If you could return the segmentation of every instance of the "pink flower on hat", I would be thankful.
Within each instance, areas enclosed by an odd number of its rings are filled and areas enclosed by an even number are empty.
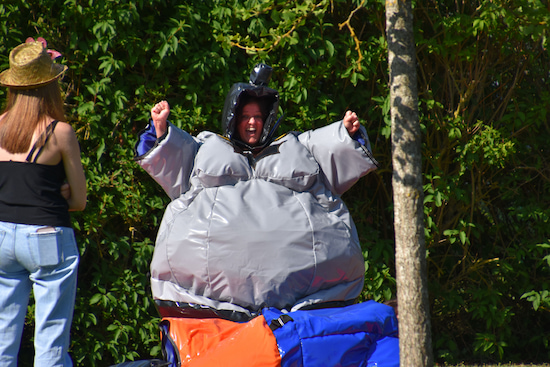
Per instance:
[[[47,42],[44,38],[40,37],[39,37],[35,40],[34,38],[30,37],[28,37],[25,42],[25,43],[36,42],[40,42],[42,43],[44,48],[47,48]],[[59,52],[55,50],[51,49],[47,49],[47,52],[50,56],[52,60],[62,56],[63,55]]]

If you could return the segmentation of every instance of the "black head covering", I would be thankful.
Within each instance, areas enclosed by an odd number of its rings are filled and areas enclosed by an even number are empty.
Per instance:
[[[242,147],[249,149],[261,147],[268,145],[272,140],[278,126],[276,119],[279,103],[279,93],[275,90],[267,87],[272,73],[272,68],[265,64],[257,64],[251,72],[249,83],[235,83],[231,88],[225,100],[222,116],[221,127],[224,135],[236,144]],[[237,121],[237,113],[250,99],[257,99],[262,109],[264,116],[264,123],[262,133],[259,142],[255,147],[251,147],[241,141],[236,131]]]

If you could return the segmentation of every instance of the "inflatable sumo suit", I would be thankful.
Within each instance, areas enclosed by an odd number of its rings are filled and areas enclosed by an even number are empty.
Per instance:
[[[340,196],[360,178],[376,168],[377,163],[371,153],[370,144],[364,127],[352,138],[341,121],[303,133],[291,132],[276,138],[279,92],[267,87],[272,72],[270,66],[259,64],[252,70],[249,83],[238,83],[232,86],[224,105],[222,120],[223,136],[210,132],[203,132],[194,137],[170,123],[166,134],[157,139],[152,121],[141,133],[136,148],[136,160],[162,187],[172,200],[166,209],[159,230],[151,266],[152,293],[155,300],[176,302],[179,307],[205,308],[253,317],[261,313],[262,308],[271,307],[293,311],[340,303],[352,303],[362,290],[364,278],[364,260],[352,218]],[[249,147],[236,136],[236,114],[243,101],[251,96],[260,98],[266,108],[262,137],[258,146]]]

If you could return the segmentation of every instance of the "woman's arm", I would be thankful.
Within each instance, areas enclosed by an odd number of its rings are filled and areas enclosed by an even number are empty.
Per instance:
[[[307,131],[299,135],[298,139],[311,153],[320,167],[330,190],[338,195],[342,195],[346,191],[361,177],[377,168],[377,163],[373,158],[365,128],[361,126],[355,113],[348,111],[342,120],[314,130]],[[353,138],[359,132],[366,141],[361,142]]]
[[[80,148],[74,131],[68,123],[59,122],[55,130],[56,141],[60,150],[69,186],[70,194],[67,200],[70,211],[79,211],[84,210],[87,201],[86,184],[86,180],[81,161]]]
[[[189,189],[189,181],[194,163],[194,159],[199,147],[199,142],[186,132],[171,124],[167,121],[170,111],[170,105],[165,101],[160,101],[151,110],[151,120],[146,129],[140,132],[135,148],[135,160],[165,191],[171,199],[175,199]]]

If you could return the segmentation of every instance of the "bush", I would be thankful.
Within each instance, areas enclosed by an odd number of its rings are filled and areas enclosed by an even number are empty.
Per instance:
[[[0,66],[8,68],[7,52],[29,36],[46,38],[50,47],[61,52],[69,69],[63,81],[68,119],[79,136],[90,198],[85,212],[72,215],[82,256],[71,350],[77,365],[96,366],[159,356],[158,317],[148,289],[148,270],[158,226],[168,199],[162,190],[132,160],[137,133],[146,125],[151,106],[162,98],[171,101],[171,121],[193,134],[205,129],[218,131],[224,97],[233,83],[247,80],[251,66],[261,61],[275,67],[271,87],[278,89],[285,118],[280,131],[301,130],[318,127],[341,118],[347,108],[355,110],[366,125],[380,169],[361,180],[344,196],[358,227],[367,265],[364,299],[383,301],[395,297],[390,127],[384,5],[382,1],[318,1],[286,2],[249,0],[244,2],[151,0],[121,1],[42,0],[0,5]],[[550,107],[547,30],[550,14],[539,0],[451,2],[416,1],[415,11],[420,111],[423,138],[426,238],[435,358],[440,362],[542,361],[550,359],[548,332],[550,263],[549,203],[548,118]],[[32,317],[28,319],[21,360],[32,354]],[[2,88],[0,102],[6,98]]]

